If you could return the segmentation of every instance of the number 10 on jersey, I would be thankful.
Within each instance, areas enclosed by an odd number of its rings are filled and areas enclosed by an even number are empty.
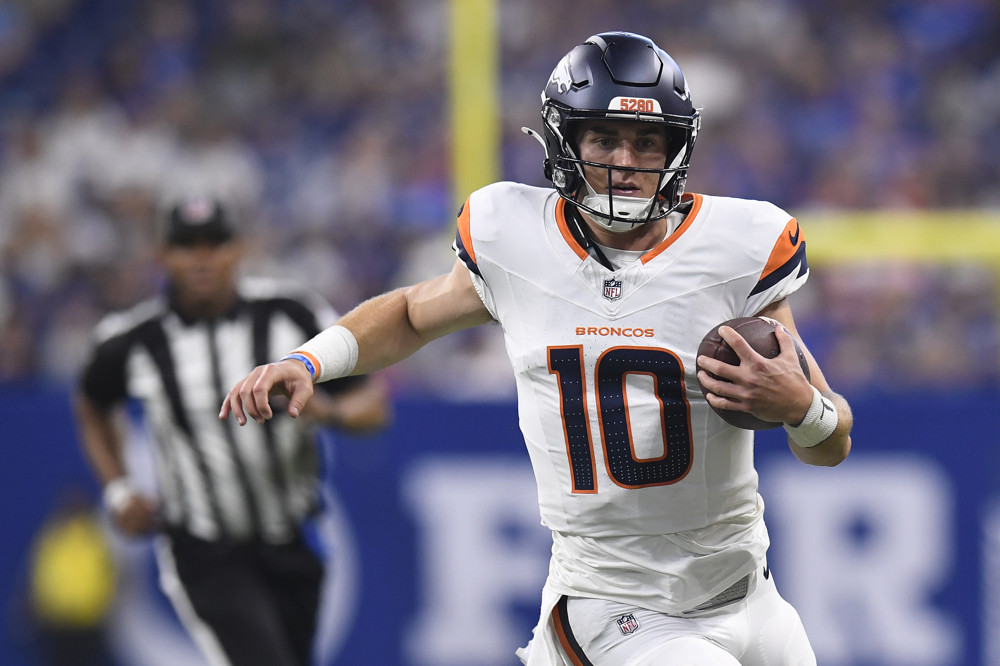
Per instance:
[[[685,395],[682,362],[671,352],[661,348],[639,347],[613,347],[602,352],[593,367],[593,377],[587,376],[582,345],[548,347],[547,351],[549,371],[558,381],[561,412],[574,493],[598,493],[595,453],[588,408],[587,386],[594,381],[599,428],[607,472],[614,483],[624,488],[635,489],[672,484],[682,479],[691,470],[692,446],[689,405]],[[653,393],[658,403],[663,454],[654,458],[637,458],[625,381],[630,374],[649,375],[652,379]]]

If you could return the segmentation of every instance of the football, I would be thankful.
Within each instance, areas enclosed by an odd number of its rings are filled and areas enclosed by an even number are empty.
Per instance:
[[[698,348],[698,354],[717,359],[731,365],[739,365],[740,359],[731,346],[722,339],[717,331],[722,326],[730,326],[746,340],[754,350],[766,358],[773,358],[779,354],[779,345],[774,330],[778,322],[772,319],[757,317],[740,317],[725,321],[715,326],[705,335]],[[762,430],[780,427],[781,423],[766,421],[760,419],[747,412],[712,408],[727,423],[742,429]],[[801,348],[796,340],[795,345],[800,365],[807,379],[810,377],[807,361]],[[699,386],[704,394],[705,390],[699,379]],[[714,379],[718,377],[709,373]]]

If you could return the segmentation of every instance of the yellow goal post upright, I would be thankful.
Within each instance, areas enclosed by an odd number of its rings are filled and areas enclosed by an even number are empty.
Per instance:
[[[449,99],[451,138],[452,196],[456,211],[472,191],[498,180],[501,172],[500,133],[500,102],[499,9],[497,0],[448,0],[450,35],[448,90]]]

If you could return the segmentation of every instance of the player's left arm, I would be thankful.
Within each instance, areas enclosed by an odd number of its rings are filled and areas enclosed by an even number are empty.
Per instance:
[[[796,328],[791,308],[786,299],[782,299],[763,308],[757,315],[769,317],[780,322],[799,343],[810,369],[810,383],[820,391],[821,395],[829,400],[836,410],[838,418],[837,426],[827,438],[817,445],[810,447],[799,446],[789,437],[788,442],[790,448],[796,457],[807,464],[826,466],[834,466],[845,460],[850,451],[852,444],[850,433],[853,425],[853,415],[849,404],[845,398],[832,390],[816,360],[801,339]],[[794,340],[779,327],[775,332],[783,351],[794,346]]]

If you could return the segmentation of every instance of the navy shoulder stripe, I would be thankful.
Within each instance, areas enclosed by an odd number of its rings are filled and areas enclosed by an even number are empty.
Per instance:
[[[778,283],[798,268],[798,277],[800,277],[808,271],[808,264],[806,256],[806,242],[802,241],[796,251],[789,260],[766,276],[759,281],[749,295],[753,295],[765,291]]]
[[[455,248],[459,258],[464,262],[468,269],[477,275],[482,276],[478,267],[475,261],[467,250],[462,239],[461,231],[457,232],[456,231]]]

